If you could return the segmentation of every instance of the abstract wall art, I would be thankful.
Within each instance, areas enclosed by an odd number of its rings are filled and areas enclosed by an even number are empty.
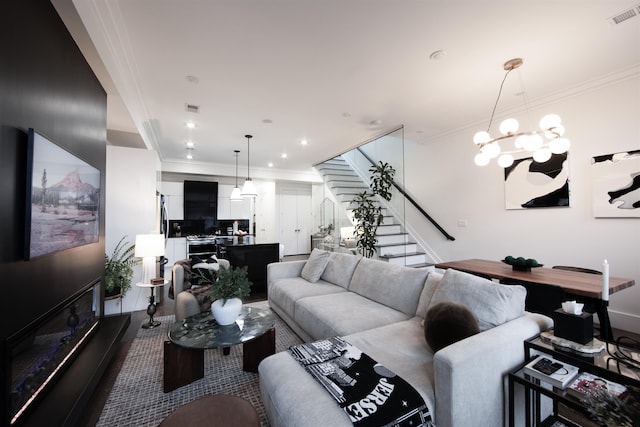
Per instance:
[[[591,169],[592,173],[592,189],[593,211],[594,217],[640,217],[640,150],[629,151],[592,157]]]
[[[505,208],[509,210],[548,207],[569,207],[569,186],[568,153],[552,155],[551,159],[543,163],[535,162],[531,157],[515,160],[512,166],[505,168]]]

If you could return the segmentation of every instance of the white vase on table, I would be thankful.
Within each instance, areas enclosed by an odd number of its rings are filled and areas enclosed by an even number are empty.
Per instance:
[[[239,315],[242,308],[242,300],[239,298],[229,298],[223,306],[223,299],[219,299],[213,302],[211,306],[212,314],[219,325],[229,325],[235,322]]]

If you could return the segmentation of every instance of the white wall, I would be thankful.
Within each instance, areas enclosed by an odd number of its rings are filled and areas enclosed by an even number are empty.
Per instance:
[[[115,146],[107,146],[106,155],[106,185],[105,250],[107,254],[111,254],[117,243],[124,236],[128,236],[129,243],[135,243],[135,234],[145,234],[157,231],[156,215],[157,204],[156,191],[158,187],[157,172],[160,168],[158,157],[155,151],[127,148]],[[131,288],[122,300],[111,300],[105,302],[105,315],[146,309],[150,292],[148,288],[137,288],[134,283],[141,281],[141,265],[137,265],[134,270]]]
[[[412,142],[406,143],[406,180],[410,191],[431,216],[456,238],[455,242],[448,241],[431,226],[423,225],[419,229],[441,260],[476,258],[499,260],[508,255],[530,257],[546,265],[573,265],[601,270],[605,257],[611,265],[611,275],[634,279],[637,285],[611,296],[610,315],[613,326],[640,333],[640,218],[593,218],[591,202],[591,158],[598,155],[640,149],[640,72],[631,76],[549,104],[530,111],[532,118],[553,112],[560,115],[566,128],[566,136],[572,143],[569,153],[570,173],[570,207],[521,210],[504,210],[504,171],[493,162],[484,167],[476,167],[473,160],[476,150],[471,138],[484,124],[435,139],[423,146]],[[466,220],[467,227],[457,226],[459,220]]]

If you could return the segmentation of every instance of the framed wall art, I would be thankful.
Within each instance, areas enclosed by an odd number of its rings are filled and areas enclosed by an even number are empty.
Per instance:
[[[26,191],[25,240],[25,259],[30,259],[47,254],[97,242],[99,238],[100,171],[32,129],[29,129],[28,137]]]
[[[535,162],[532,157],[515,160],[512,166],[505,168],[505,208],[509,210],[514,209],[523,209],[549,207],[569,207],[569,186],[568,153],[554,154],[547,162],[541,163]]]
[[[593,157],[591,162],[593,211],[594,217],[640,217],[640,150],[629,151]]]

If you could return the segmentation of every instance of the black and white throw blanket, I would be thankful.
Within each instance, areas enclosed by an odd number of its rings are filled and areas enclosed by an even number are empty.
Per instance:
[[[363,426],[435,427],[426,404],[418,392],[404,380],[343,339],[336,337],[290,347],[289,352],[333,397],[350,418],[354,426]]]

